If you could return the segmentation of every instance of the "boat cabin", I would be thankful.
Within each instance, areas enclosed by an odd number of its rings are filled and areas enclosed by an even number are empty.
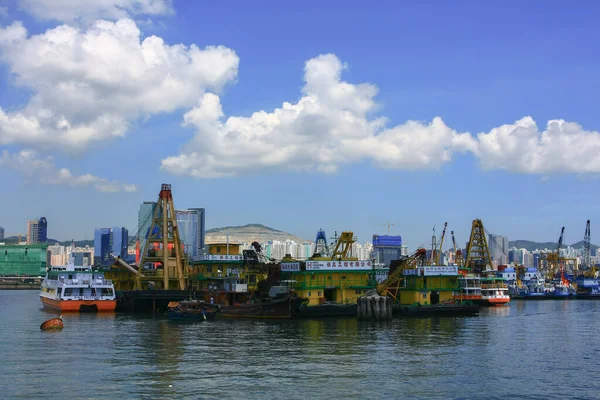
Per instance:
[[[460,275],[457,266],[440,266],[432,265],[430,266],[420,266],[416,268],[406,269],[403,271],[404,279],[404,286],[399,289],[400,295],[400,303],[403,305],[412,305],[416,304],[425,305],[434,305],[446,302],[454,301],[455,297],[460,293],[459,279]]]

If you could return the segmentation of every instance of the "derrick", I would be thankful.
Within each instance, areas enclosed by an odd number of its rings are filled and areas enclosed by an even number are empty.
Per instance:
[[[177,225],[177,219],[170,184],[162,184],[146,240],[140,256],[139,271],[144,267],[155,270],[156,274],[143,274],[150,277],[143,279],[149,284],[151,280],[155,286],[160,280],[160,271],[162,268],[162,286],[163,290],[170,290],[170,280],[177,281],[179,290],[186,290],[186,269],[183,264],[182,246]],[[136,278],[137,289],[142,289],[142,276],[137,273]]]
[[[472,223],[472,228],[470,238],[467,245],[465,261],[465,268],[469,268],[472,273],[481,273],[485,271],[489,265],[490,268],[492,264],[484,227],[481,219],[475,219]]]

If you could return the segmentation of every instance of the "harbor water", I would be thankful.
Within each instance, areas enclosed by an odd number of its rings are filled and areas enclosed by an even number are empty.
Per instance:
[[[483,309],[478,317],[405,319],[374,323],[351,319],[329,320],[218,320],[204,323],[179,323],[156,317],[115,314],[65,314],[63,331],[47,332],[39,330],[40,323],[58,314],[42,310],[37,291],[0,291],[0,350],[3,360],[0,364],[0,385],[5,399],[64,398],[100,399],[113,398],[155,399],[210,398],[302,399],[349,398],[381,399],[385,398],[546,399],[592,399],[600,397],[600,383],[596,376],[600,355],[600,301],[513,301],[506,307]]]

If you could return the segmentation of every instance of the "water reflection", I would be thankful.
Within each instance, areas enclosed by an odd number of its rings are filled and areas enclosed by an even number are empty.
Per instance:
[[[509,306],[483,309],[478,317],[398,319],[388,322],[357,321],[353,318],[336,320],[258,321],[221,320],[197,323],[174,323],[162,317],[115,314],[64,314],[65,330],[58,332],[43,332],[38,329],[41,322],[56,315],[41,310],[37,294],[5,294],[0,292],[0,346],[5,362],[0,364],[0,377],[4,398],[47,398],[49,386],[54,396],[66,398],[96,397],[125,398],[329,398],[518,398],[573,398],[573,387],[581,398],[596,398],[600,384],[581,371],[593,371],[600,348],[596,337],[600,327],[600,302],[571,301],[511,302]],[[76,377],[76,383],[63,385],[65,376]],[[560,354],[559,366],[555,356],[558,350]]]

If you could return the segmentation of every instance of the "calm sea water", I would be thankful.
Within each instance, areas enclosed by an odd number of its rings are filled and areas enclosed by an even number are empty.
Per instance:
[[[210,398],[311,399],[334,398],[436,398],[495,399],[600,398],[600,385],[597,375],[600,359],[600,301],[513,301],[508,307],[484,309],[479,317],[457,318],[400,319],[382,323],[364,323],[353,319],[302,321],[219,320],[201,323],[175,323],[165,319],[116,314],[64,314],[64,330],[57,332],[41,332],[38,325],[57,314],[42,310],[37,291],[0,291],[0,398],[76,398],[95,399],[118,398]]]

